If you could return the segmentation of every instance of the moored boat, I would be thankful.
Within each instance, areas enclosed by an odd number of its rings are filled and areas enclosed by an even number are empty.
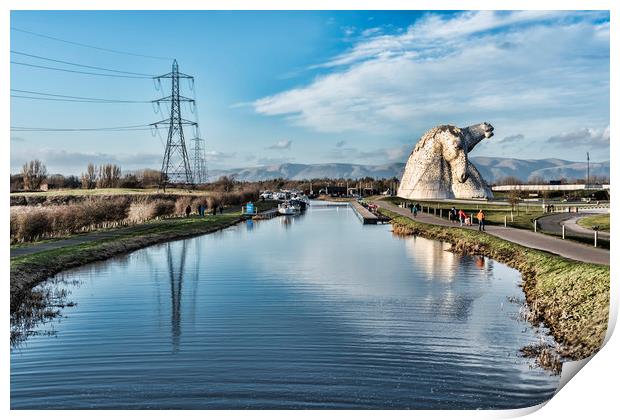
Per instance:
[[[285,202],[279,204],[278,207],[278,212],[283,215],[292,215],[300,213],[302,207],[298,204],[294,203],[290,201],[283,201]]]

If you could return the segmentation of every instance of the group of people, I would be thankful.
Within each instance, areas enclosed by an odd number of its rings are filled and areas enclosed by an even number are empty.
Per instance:
[[[472,226],[473,222],[472,220],[473,214],[469,215],[462,209],[457,210],[454,206],[449,210],[449,220],[454,223],[460,223],[460,226]],[[485,231],[485,223],[486,215],[481,208],[475,216],[478,222],[479,231]]]
[[[473,214],[469,215],[462,209],[457,210],[454,206],[449,210],[448,217],[449,221],[456,223],[460,223],[460,226],[473,226]],[[486,215],[481,208],[475,216],[478,222],[479,231],[484,231],[485,229]],[[421,210],[421,205],[418,203],[413,203],[411,202],[406,205],[410,210],[414,217],[417,217],[417,213]]]
[[[202,204],[198,204],[197,209],[196,209],[199,216],[205,216],[208,207]],[[211,213],[212,215],[216,215],[219,210],[220,215],[221,214],[223,213],[223,207],[224,206],[220,205],[219,206],[215,206],[211,209]],[[185,210],[186,217],[189,217],[192,211],[192,209],[190,205],[188,205]]]

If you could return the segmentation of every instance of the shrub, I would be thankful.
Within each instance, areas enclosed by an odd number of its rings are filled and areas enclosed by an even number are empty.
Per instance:
[[[180,215],[184,215],[187,207],[192,205],[192,197],[188,196],[182,196],[178,197],[175,203],[175,214]]]
[[[151,207],[151,213],[150,218],[165,216],[173,214],[175,211],[175,203],[170,201],[164,200],[156,200],[150,203]]]
[[[90,200],[78,204],[56,205],[41,207],[11,209],[11,242],[33,241],[44,238],[75,233],[95,227],[101,227],[102,224],[110,222],[119,222],[127,218],[129,210],[129,200],[123,197],[111,200]]]

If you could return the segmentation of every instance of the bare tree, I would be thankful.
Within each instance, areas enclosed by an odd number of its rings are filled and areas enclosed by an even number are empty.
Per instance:
[[[516,177],[512,176],[506,176],[504,177],[499,178],[493,183],[496,185],[522,185],[524,182],[520,179]]]
[[[514,211],[516,207],[517,215],[519,211],[518,203],[519,205],[520,195],[520,191],[516,190],[517,189],[513,189],[509,191],[508,196],[508,202],[510,203],[512,211]]]
[[[36,159],[28,162],[23,165],[22,170],[22,176],[25,190],[38,190],[43,182],[47,176],[47,170],[45,166],[40,160]]]
[[[533,185],[543,185],[548,183],[542,176],[536,175],[528,178],[528,184]]]
[[[118,186],[120,182],[121,172],[121,168],[114,164],[104,164],[99,167],[99,175],[97,181],[97,188],[114,188]]]
[[[141,183],[143,188],[154,187],[159,185],[161,178],[162,180],[162,175],[160,171],[152,169],[145,169],[136,174],[138,179]]]
[[[90,189],[94,188],[96,184],[97,172],[97,168],[93,163],[89,163],[87,169],[86,173],[82,173],[81,177],[82,189]]]

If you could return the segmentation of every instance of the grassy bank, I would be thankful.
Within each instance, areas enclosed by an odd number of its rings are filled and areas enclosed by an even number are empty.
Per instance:
[[[535,323],[544,322],[560,347],[557,351],[560,356],[575,360],[587,357],[597,352],[603,342],[608,323],[610,268],[607,266],[578,262],[544,252],[528,248],[479,232],[455,227],[447,228],[418,222],[386,210],[380,211],[391,218],[395,234],[415,235],[448,242],[452,244],[451,250],[458,253],[484,255],[521,271],[523,282],[522,286],[525,293],[530,314],[528,318]]]
[[[581,226],[588,229],[592,229],[597,226],[600,231],[610,232],[610,214],[602,214],[600,215],[589,216],[579,219],[577,223]]]

